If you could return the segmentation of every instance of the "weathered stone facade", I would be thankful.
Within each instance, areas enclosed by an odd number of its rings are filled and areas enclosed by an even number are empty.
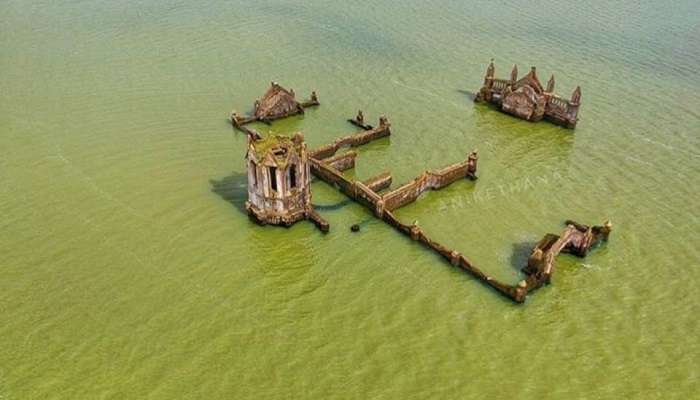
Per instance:
[[[576,88],[572,94],[571,99],[564,99],[554,93],[555,81],[553,74],[544,88],[537,75],[535,66],[531,68],[530,72],[521,78],[517,79],[518,71],[517,66],[514,66],[509,79],[499,79],[495,77],[495,67],[492,59],[487,69],[483,84],[474,101],[481,102],[488,102],[494,104],[507,113],[529,121],[538,121],[546,119],[558,125],[573,129],[577,125],[581,94],[580,86]]]
[[[310,219],[318,225],[324,231],[328,231],[328,224],[324,221],[314,212],[311,202],[310,177],[310,165],[306,146],[302,133],[297,133],[291,138],[279,135],[271,135],[263,138],[253,135],[248,135],[248,147],[246,158],[248,177],[248,200],[246,204],[246,210],[257,223],[289,226],[302,219]]]
[[[306,108],[320,105],[316,92],[312,91],[311,95],[309,100],[301,102],[297,100],[293,89],[285,89],[276,82],[271,82],[270,87],[262,97],[254,102],[253,115],[246,117],[239,114],[235,111],[232,111],[230,119],[234,127],[249,133],[249,130],[245,129],[244,125],[257,121],[268,122],[278,119],[304,113],[304,109]]]

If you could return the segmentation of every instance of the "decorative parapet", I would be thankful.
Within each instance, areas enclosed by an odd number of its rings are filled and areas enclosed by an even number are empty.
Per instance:
[[[495,67],[492,59],[486,71],[483,85],[475,97],[475,101],[492,103],[504,112],[529,121],[538,121],[542,119],[546,119],[558,125],[573,129],[577,125],[581,94],[580,86],[575,89],[570,100],[562,99],[554,93],[555,82],[554,75],[551,76],[545,89],[540,82],[534,66],[526,75],[517,80],[517,65],[511,72],[510,79],[500,79],[495,77]]]

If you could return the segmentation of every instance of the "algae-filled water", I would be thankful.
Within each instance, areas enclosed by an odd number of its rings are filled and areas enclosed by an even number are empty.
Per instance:
[[[700,153],[700,12],[696,1],[455,1],[153,1],[4,1],[0,5],[0,399],[494,399],[688,399],[700,392],[698,329]],[[464,159],[472,148],[480,149],[479,181],[464,181],[425,196],[397,213],[404,222],[417,221],[432,237],[463,253],[488,273],[514,284],[531,246],[547,232],[560,233],[565,218],[598,224],[609,218],[615,223],[611,241],[583,259],[560,255],[554,282],[518,306],[409,240],[322,182],[313,183],[314,202],[333,228],[325,237],[308,222],[287,229],[254,225],[241,210],[245,197],[245,138],[225,121],[231,109],[247,112],[273,79],[304,96],[317,89],[322,106],[267,128],[284,134],[302,130],[311,148],[354,130],[344,121],[361,108],[373,123],[382,112],[393,122],[393,136],[360,148],[354,176],[364,179],[390,169],[396,186],[425,170]],[[499,75],[507,75],[515,62],[523,73],[533,64],[544,81],[555,72],[558,92],[568,97],[577,84],[583,86],[581,121],[575,131],[517,120],[470,101],[492,56]],[[363,229],[355,235],[348,228],[357,222]]]

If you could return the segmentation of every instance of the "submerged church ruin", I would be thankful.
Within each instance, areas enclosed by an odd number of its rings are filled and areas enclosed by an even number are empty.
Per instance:
[[[581,90],[578,86],[573,92],[570,99],[565,99],[554,93],[555,83],[554,75],[551,76],[545,88],[540,82],[534,66],[526,75],[519,79],[517,65],[512,68],[510,79],[500,79],[495,77],[495,67],[492,59],[486,71],[483,85],[475,98],[475,102],[486,102],[496,105],[504,112],[529,121],[538,121],[545,119],[562,126],[572,129],[577,126],[581,97]]]
[[[324,232],[329,232],[330,225],[313,209],[310,181],[311,174],[332,186],[371,211],[375,217],[385,222],[412,240],[420,243],[441,256],[452,265],[461,269],[515,302],[521,303],[525,301],[527,294],[550,283],[555,268],[554,259],[561,251],[583,257],[597,244],[608,239],[612,226],[609,222],[601,226],[588,226],[567,220],[567,229],[560,235],[548,234],[537,244],[522,271],[525,277],[514,285],[499,281],[478,268],[462,254],[431,239],[417,223],[407,224],[399,220],[395,213],[398,209],[416,201],[425,191],[438,190],[465,179],[476,181],[478,155],[473,150],[465,160],[437,169],[426,171],[407,183],[391,189],[392,177],[388,171],[362,181],[346,177],[344,171],[354,168],[357,152],[350,150],[337,154],[341,148],[358,146],[391,135],[391,123],[382,115],[376,128],[366,124],[361,110],[356,117],[347,121],[363,130],[356,133],[341,137],[330,143],[308,151],[302,133],[296,133],[292,137],[271,134],[264,137],[255,130],[246,128],[237,114],[232,115],[233,126],[247,134],[247,149],[246,156],[248,183],[248,200],[244,206],[252,219],[260,224],[289,226],[301,220],[310,220]],[[249,122],[263,118],[280,118],[303,111],[303,107],[293,102],[294,94],[274,84],[261,102],[256,102],[254,115]],[[543,99],[535,96],[535,103],[530,103],[531,90],[540,93],[534,70],[519,81],[514,81],[498,95],[505,96],[505,111],[526,115],[528,105],[535,104],[538,111]],[[546,93],[551,93],[554,83],[551,79]],[[546,109],[552,97],[548,95],[544,104]],[[493,91],[486,91],[484,95],[495,95]],[[487,76],[493,77],[492,65]],[[523,95],[528,97],[524,100],[518,98]]]

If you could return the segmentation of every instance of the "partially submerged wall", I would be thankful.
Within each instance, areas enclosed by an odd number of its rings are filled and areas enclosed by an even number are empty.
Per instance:
[[[555,258],[561,252],[570,253],[584,258],[588,251],[600,242],[607,240],[613,226],[609,221],[601,226],[587,226],[570,220],[566,221],[567,227],[561,235],[546,234],[534,248],[523,271],[527,276],[525,280],[521,281],[519,287],[525,290],[526,294],[542,286],[550,283],[555,267]]]
[[[343,176],[341,172],[330,165],[320,160],[315,159],[311,159],[311,172],[318,177],[328,183],[336,187],[345,194],[355,200],[372,210],[375,211],[380,200],[380,196],[367,186],[361,182],[357,181],[352,181]]]
[[[391,211],[404,206],[414,201],[424,192],[428,190],[438,190],[453,183],[458,180],[468,177],[468,159],[437,170],[427,171],[416,178],[400,187],[385,194],[382,197],[385,209]]]
[[[415,225],[408,225],[404,224],[397,219],[392,212],[386,211],[383,216],[383,220],[415,241],[419,242],[439,254],[454,266],[468,272],[481,281],[506,296],[517,302],[524,302],[526,293],[528,292],[519,287],[512,286],[501,282],[489,276],[475,266],[465,257],[460,253],[455,250],[450,249],[431,239],[425,234],[419,226]]]
[[[370,130],[364,131],[338,138],[333,143],[322,146],[309,153],[312,158],[321,159],[327,158],[333,156],[340,148],[345,146],[356,147],[370,142],[377,139],[391,135],[390,134],[390,124],[386,123]]]
[[[347,152],[324,159],[322,161],[327,164],[340,171],[343,171],[354,168],[355,164],[355,160],[357,156],[357,152],[353,151],[347,151]]]
[[[489,276],[475,266],[461,254],[431,239],[416,225],[407,225],[399,221],[391,211],[396,209],[415,200],[422,193],[427,190],[437,190],[457,181],[473,175],[474,171],[469,168],[469,159],[434,171],[427,171],[412,181],[382,196],[378,195],[375,188],[388,186],[391,181],[391,176],[388,172],[363,182],[350,180],[328,162],[338,160],[337,156],[320,160],[315,158],[311,158],[311,170],[313,174],[328,183],[336,187],[348,196],[373,211],[376,216],[413,240],[421,243],[442,256],[453,265],[462,269],[506,296],[518,302],[523,302],[528,291],[522,288],[508,285]],[[328,152],[316,151],[311,154],[328,154]],[[353,144],[354,140],[345,140]],[[321,148],[328,149],[328,145]]]
[[[392,181],[392,177],[389,172],[385,172],[381,174],[373,177],[362,182],[374,192],[378,192],[387,188],[391,185]]]

